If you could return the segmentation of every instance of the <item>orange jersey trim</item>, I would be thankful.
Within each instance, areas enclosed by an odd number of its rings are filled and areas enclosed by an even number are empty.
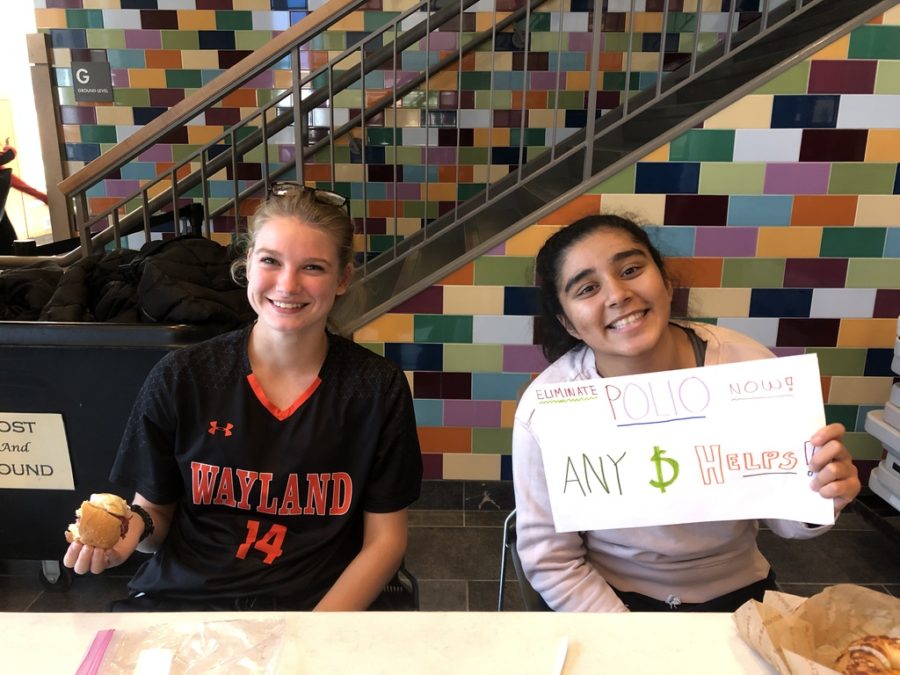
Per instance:
[[[247,374],[247,380],[257,398],[260,402],[274,417],[280,421],[284,420],[291,416],[296,410],[304,404],[317,389],[321,383],[321,379],[317,377],[289,408],[283,410],[274,405],[268,398],[253,373]]]

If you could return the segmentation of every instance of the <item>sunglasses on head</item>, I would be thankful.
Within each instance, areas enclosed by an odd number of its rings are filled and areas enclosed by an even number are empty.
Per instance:
[[[322,189],[310,187],[298,182],[292,181],[279,181],[271,184],[269,188],[269,197],[276,196],[284,196],[296,192],[302,192],[310,194],[316,202],[323,204],[345,209],[349,213],[348,198],[337,193]]]

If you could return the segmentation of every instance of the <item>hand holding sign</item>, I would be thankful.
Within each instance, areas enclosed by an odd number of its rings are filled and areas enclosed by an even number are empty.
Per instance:
[[[825,424],[816,356],[807,355],[538,387],[532,392],[536,399],[533,428],[539,438],[556,529],[562,532],[753,518],[781,518],[821,524],[834,523],[833,503],[810,489],[810,463],[817,448],[808,439]]]
[[[823,497],[834,500],[836,513],[852,502],[859,493],[861,488],[857,469],[848,450],[843,444],[842,439],[845,429],[842,424],[831,424],[816,432],[810,440],[813,447],[819,448],[814,454],[810,462],[810,468],[813,473],[812,487]]]

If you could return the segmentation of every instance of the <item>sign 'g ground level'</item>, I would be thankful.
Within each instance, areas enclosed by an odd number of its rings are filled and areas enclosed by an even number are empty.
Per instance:
[[[113,91],[110,66],[108,62],[73,62],[71,67],[75,101],[93,102],[113,101]]]

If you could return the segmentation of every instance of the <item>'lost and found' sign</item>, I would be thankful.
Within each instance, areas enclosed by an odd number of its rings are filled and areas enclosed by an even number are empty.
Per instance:
[[[555,527],[560,532],[752,518],[780,518],[819,524],[834,523],[833,503],[810,489],[809,461],[816,450],[807,439],[825,423],[818,365],[814,354],[698,368],[534,387],[529,394],[536,404],[531,426],[541,446]]]
[[[0,489],[27,489],[70,490],[74,488],[74,484],[69,452],[62,415],[55,413],[34,413],[0,412]]]

